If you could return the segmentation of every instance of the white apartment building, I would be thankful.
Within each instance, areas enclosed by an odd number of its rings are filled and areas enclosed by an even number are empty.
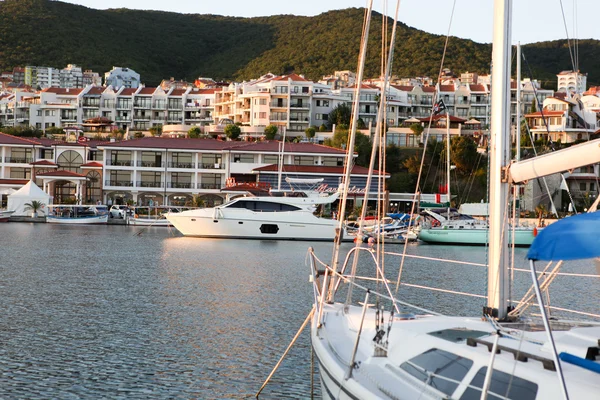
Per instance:
[[[60,87],[60,70],[51,67],[37,66],[26,66],[24,74],[24,81],[25,85],[28,85],[35,89],[36,88],[42,89],[52,87]]]
[[[77,127],[92,136],[99,131],[109,131],[114,128],[126,130],[147,131],[153,126],[175,124],[189,127],[207,125],[213,121],[212,116],[214,105],[214,97],[216,89],[201,89],[195,88],[163,90],[159,87],[120,88],[116,90],[111,87],[88,86],[84,88],[47,88],[38,93],[20,92],[0,95],[0,124],[8,126],[32,126],[42,130],[52,127]],[[101,125],[96,121],[89,121],[95,118],[103,118]]]
[[[138,88],[140,85],[140,74],[129,68],[119,67],[113,66],[112,70],[104,74],[105,86],[111,86],[115,88],[119,88],[123,87],[128,88]]]
[[[598,130],[597,115],[598,106],[600,102],[591,98],[587,98],[585,103],[577,96],[563,99],[561,98],[547,98],[543,103],[543,109],[534,113],[530,113],[525,115],[528,125],[533,136],[534,140],[544,139],[562,143],[572,143],[578,140],[587,140]]]
[[[261,133],[265,127],[272,124],[277,126],[280,132],[291,132],[290,135],[303,135],[306,128],[314,125],[319,126],[327,122],[329,112],[340,103],[348,100],[333,93],[327,85],[312,82],[297,74],[278,76],[267,74],[256,80],[240,83],[233,83],[228,87],[215,91],[215,123],[224,119],[243,124],[242,131]],[[219,127],[215,126],[210,128],[217,132]]]
[[[572,92],[580,94],[585,92],[587,87],[587,74],[583,74],[578,71],[563,71],[556,75],[558,79],[557,84],[557,91],[561,91],[569,93],[573,93]]]

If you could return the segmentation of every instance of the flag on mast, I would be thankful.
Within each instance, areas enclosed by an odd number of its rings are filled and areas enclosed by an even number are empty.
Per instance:
[[[443,100],[440,99],[434,106],[433,109],[433,115],[436,115],[441,113],[446,110],[446,107],[443,101]]]

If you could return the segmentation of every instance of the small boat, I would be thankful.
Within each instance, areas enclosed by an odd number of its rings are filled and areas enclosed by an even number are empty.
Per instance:
[[[181,211],[182,207],[158,206],[156,207],[135,207],[134,210],[133,215],[127,218],[127,222],[129,225],[144,226],[165,226],[163,227],[174,226],[166,219],[165,215],[170,212],[176,213]]]
[[[70,224],[106,224],[109,216],[108,211],[108,207],[103,205],[48,205],[48,214],[45,221],[49,223]]]
[[[14,212],[15,211],[1,210],[0,211],[0,222],[7,222],[9,218]]]

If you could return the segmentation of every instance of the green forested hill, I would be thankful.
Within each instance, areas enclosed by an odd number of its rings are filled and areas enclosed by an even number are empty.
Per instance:
[[[314,17],[284,15],[254,18],[241,18],[121,9],[99,10],[50,0],[0,0],[0,69],[5,70],[18,66],[42,65],[62,68],[71,62],[101,73],[110,70],[113,65],[129,67],[140,73],[144,83],[151,85],[170,77],[192,80],[200,75],[220,79],[251,79],[266,73],[302,73],[308,78],[317,79],[336,70],[356,69],[359,43],[364,10],[355,8],[328,12]],[[399,26],[393,73],[403,77],[423,75],[437,77],[445,38],[414,29],[403,24]],[[524,46],[524,52],[536,77],[546,79],[549,87],[554,87],[555,73],[573,68],[564,40]],[[456,72],[469,71],[489,74],[491,46],[452,37],[444,66]],[[600,84],[600,42],[595,40],[580,41],[579,51],[580,69],[589,74],[589,84]],[[378,76],[380,68],[381,16],[377,15],[372,21],[366,76]]]

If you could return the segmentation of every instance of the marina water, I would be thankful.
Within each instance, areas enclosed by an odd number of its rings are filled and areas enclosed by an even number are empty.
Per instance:
[[[313,246],[324,262],[329,262],[333,245],[328,243],[222,240],[185,238],[166,228],[138,228],[119,226],[70,226],[43,224],[0,223],[0,303],[0,398],[196,398],[203,399],[252,398],[282,354],[310,311],[313,293],[308,279],[310,269],[305,263],[306,248]],[[409,258],[404,265],[403,282],[485,295],[485,268]],[[264,399],[311,398],[311,364],[310,341],[306,330],[261,395]],[[594,312],[600,285],[597,278],[558,277],[551,287],[552,305]],[[475,316],[480,314],[482,299],[404,287],[399,291],[402,299],[436,311]],[[410,244],[408,254],[484,263],[487,258],[483,247],[459,247]],[[566,264],[562,272],[595,273],[593,264],[583,262]],[[516,291],[521,294],[530,278],[525,274],[516,274]],[[386,275],[395,282],[399,265],[388,259]],[[517,266],[526,267],[526,249],[516,249]],[[402,245],[388,245],[386,250],[402,253]],[[314,394],[320,394],[316,374]],[[349,243],[343,246],[346,252],[353,245]]]

